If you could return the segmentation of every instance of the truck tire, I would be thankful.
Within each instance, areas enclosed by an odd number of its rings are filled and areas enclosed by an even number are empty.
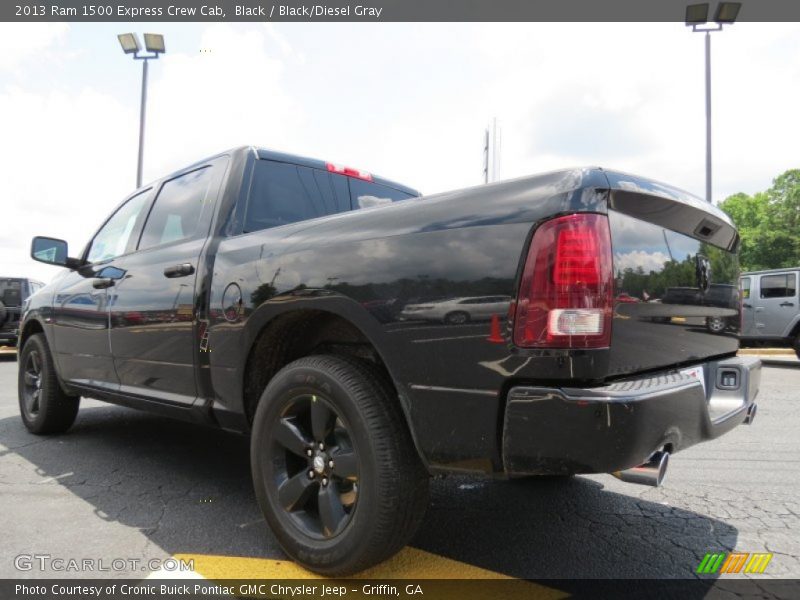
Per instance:
[[[797,356],[799,360],[800,358],[800,331],[795,338],[794,341],[793,346]]]
[[[254,417],[251,445],[251,464],[256,496],[261,510],[284,551],[302,566],[321,574],[340,576],[355,573],[387,559],[405,546],[420,525],[428,503],[428,475],[416,451],[400,407],[388,383],[371,364],[348,356],[316,355],[295,360],[276,374],[263,392]]]
[[[18,358],[18,393],[21,417],[25,426],[31,433],[43,435],[65,432],[73,424],[78,413],[80,398],[66,394],[60,386],[51,355],[44,334],[33,334],[25,343]]]

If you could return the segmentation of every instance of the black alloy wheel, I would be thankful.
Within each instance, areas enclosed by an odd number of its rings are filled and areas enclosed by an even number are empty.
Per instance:
[[[42,359],[38,350],[33,350],[25,355],[25,362],[21,367],[23,374],[23,379],[22,400],[25,412],[29,418],[34,419],[38,416],[40,408],[40,402],[42,391]]]
[[[359,572],[388,558],[405,546],[419,527],[427,506],[429,476],[416,450],[396,392],[385,372],[372,362],[345,355],[313,355],[294,360],[274,375],[262,394],[254,414],[251,441],[251,465],[256,499],[279,544],[292,559],[309,569],[328,576],[341,576]]]
[[[80,398],[68,394],[62,389],[44,333],[36,333],[25,340],[18,357],[18,397],[21,416],[24,424],[29,431],[36,434],[46,434],[61,433],[69,429],[75,420],[79,409]]]
[[[330,538],[339,534],[352,518],[358,500],[359,462],[349,430],[341,416],[327,399],[318,395],[305,393],[290,399],[273,430],[272,461],[274,477],[280,504],[301,531],[310,537],[321,539]]]

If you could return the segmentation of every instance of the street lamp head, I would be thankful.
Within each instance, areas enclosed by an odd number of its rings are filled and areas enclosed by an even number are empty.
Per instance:
[[[742,4],[739,2],[720,2],[717,7],[714,18],[714,21],[720,24],[733,24],[736,20]]]
[[[686,7],[685,23],[687,26],[702,25],[708,21],[709,3],[703,3],[701,4],[693,4]]]
[[[165,53],[165,47],[164,38],[162,34],[144,33],[145,46],[148,52],[152,52],[158,54]]]
[[[119,34],[118,37],[119,42],[123,50],[126,54],[139,52],[141,47],[140,46],[138,38],[135,33],[126,33],[124,34]]]

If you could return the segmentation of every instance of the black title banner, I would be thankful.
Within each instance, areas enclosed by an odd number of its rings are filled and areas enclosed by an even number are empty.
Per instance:
[[[326,22],[506,22],[515,21],[546,22],[683,22],[687,5],[698,3],[697,0],[366,0],[361,2],[330,0],[319,3],[289,0],[275,2],[264,0],[220,0],[204,2],[157,0],[100,0],[96,2],[81,0],[3,0],[0,4],[0,21],[15,22],[181,22],[222,21],[263,22],[267,21]],[[744,0],[737,21],[779,22],[784,21],[800,21],[800,3],[796,0]],[[710,2],[709,18],[713,18],[717,2]]]

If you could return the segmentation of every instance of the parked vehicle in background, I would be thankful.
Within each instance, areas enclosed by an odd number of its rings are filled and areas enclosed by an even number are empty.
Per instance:
[[[33,279],[13,277],[0,277],[0,345],[16,345],[18,337],[20,317],[23,303],[26,299],[44,286],[42,282]]]
[[[740,280],[740,287],[742,298],[742,324],[740,338],[743,345],[775,345],[792,347],[800,359],[800,302],[798,296],[798,280],[800,276],[800,267],[787,269],[777,269],[742,273]]]
[[[739,293],[735,284],[710,284],[707,290],[703,290],[698,287],[677,287],[667,288],[661,300],[661,304],[670,305],[698,306],[705,315],[701,318],[696,317],[691,311],[687,310],[685,315],[680,316],[685,319],[693,319],[700,324],[704,323],[707,329],[713,333],[722,333],[728,331],[735,333],[739,330]],[[713,314],[707,314],[714,309],[720,309]]]
[[[457,298],[417,304],[407,304],[400,313],[400,318],[406,320],[421,320],[442,322],[446,324],[455,325],[476,321],[487,320],[493,316],[506,317],[512,298],[508,296],[479,296],[473,297]]]
[[[668,287],[737,283],[739,233],[719,208],[662,183],[598,168],[569,169],[420,198],[415,190],[359,170],[249,147],[228,151],[178,171],[134,191],[109,217],[78,256],[70,259],[66,241],[34,237],[32,258],[65,267],[49,286],[28,301],[21,326],[18,390],[22,421],[36,434],[65,432],[76,418],[81,395],[251,435],[251,470],[256,500],[286,554],[312,570],[329,575],[353,574],[389,557],[410,540],[425,513],[430,474],[452,472],[511,477],[611,473],[626,481],[660,485],[671,454],[753,421],[762,365],[756,357],[737,357],[738,338],[652,322],[653,313],[707,315],[724,314],[714,307],[626,301]],[[436,326],[399,326],[400,306],[428,304],[426,298],[454,298],[416,311],[443,320],[490,319],[451,334]]]

